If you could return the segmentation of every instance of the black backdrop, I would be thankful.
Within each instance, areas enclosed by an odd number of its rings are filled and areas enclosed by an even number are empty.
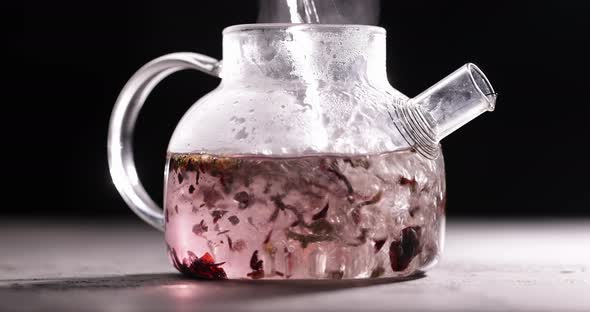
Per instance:
[[[561,216],[590,215],[590,197],[586,145],[590,109],[586,94],[589,78],[582,65],[589,55],[587,47],[590,39],[590,1],[405,1],[383,0],[380,25],[388,30],[388,68],[392,85],[412,97],[469,60],[480,65],[500,94],[495,112],[487,113],[446,139],[443,144],[447,166],[448,210],[449,216]],[[217,58],[221,57],[221,30],[228,25],[254,22],[257,14],[256,1],[196,1],[133,1],[34,1],[25,3],[24,28],[22,57],[26,59],[20,101],[12,103],[8,122],[25,123],[9,134],[15,142],[17,161],[7,162],[9,179],[19,185],[9,197],[19,204],[7,204],[1,212],[16,215],[131,215],[111,183],[106,156],[106,143],[109,114],[120,89],[136,69],[146,62],[163,54],[178,51],[197,51]],[[182,72],[166,80],[157,87],[141,113],[136,136],[136,155],[140,176],[148,191],[161,203],[164,159],[167,143],[177,121],[194,101],[217,85],[218,80],[195,72]]]

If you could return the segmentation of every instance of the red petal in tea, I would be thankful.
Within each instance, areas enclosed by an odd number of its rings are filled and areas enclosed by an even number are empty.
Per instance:
[[[390,263],[393,271],[404,271],[409,265],[412,260],[420,251],[420,242],[419,235],[421,229],[418,227],[408,227],[402,230],[401,239],[392,241],[389,252]]]

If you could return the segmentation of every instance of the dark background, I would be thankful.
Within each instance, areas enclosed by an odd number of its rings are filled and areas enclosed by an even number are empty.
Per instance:
[[[589,80],[583,64],[589,56],[587,47],[590,42],[590,1],[404,1],[384,0],[379,24],[388,30],[388,67],[391,83],[406,95],[414,96],[469,60],[479,65],[500,94],[495,112],[485,114],[443,141],[447,169],[448,216],[512,217],[545,216],[590,216],[587,143],[590,107],[586,94]],[[221,58],[221,30],[228,25],[256,22],[257,3],[253,1],[134,1],[34,1],[24,3],[24,35],[20,40],[24,67],[19,65],[22,91],[16,101],[10,103],[5,125],[16,124],[7,133],[13,140],[16,161],[7,162],[9,181],[17,185],[7,197],[9,201],[1,211],[5,214],[27,216],[58,215],[113,215],[133,217],[111,183],[106,156],[106,141],[109,116],[118,93],[132,73],[151,59],[170,52],[193,51]],[[218,80],[199,73],[187,71],[176,74],[162,82],[153,92],[141,113],[136,134],[136,158],[140,176],[148,192],[161,203],[166,146],[177,122],[191,104],[218,84]]]

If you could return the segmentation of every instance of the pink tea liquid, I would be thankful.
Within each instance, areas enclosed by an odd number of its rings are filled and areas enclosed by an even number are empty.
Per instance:
[[[165,200],[166,240],[171,261],[178,270],[189,276],[211,279],[239,278],[256,279],[262,278],[323,279],[395,277],[406,276],[427,268],[436,262],[441,251],[443,238],[445,195],[443,159],[429,160],[410,150],[366,156],[324,155],[287,158],[256,156],[219,156],[203,154],[169,154],[167,169]]]

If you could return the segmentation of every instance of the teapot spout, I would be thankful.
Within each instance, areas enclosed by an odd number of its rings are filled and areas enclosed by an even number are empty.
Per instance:
[[[395,117],[390,113],[395,125],[408,144],[423,156],[433,159],[437,157],[440,151],[437,144],[445,137],[484,112],[494,110],[497,96],[491,84],[481,70],[474,64],[468,63],[412,99],[393,105]]]
[[[474,64],[468,63],[457,70],[426,90],[411,100],[415,106],[419,107],[428,123],[433,129],[434,141],[438,142],[445,137],[484,112],[494,110],[497,94],[489,81],[480,69]]]

